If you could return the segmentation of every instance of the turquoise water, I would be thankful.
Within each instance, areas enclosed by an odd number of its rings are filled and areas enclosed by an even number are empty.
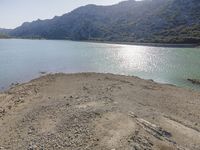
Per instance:
[[[144,46],[124,45],[110,44],[96,43],[78,42],[59,40],[31,40],[10,39],[6,40],[0,40],[0,89],[7,89],[11,83],[20,82],[25,82],[39,76],[41,71],[50,73],[63,72],[67,73],[86,72],[94,72],[113,73],[117,74],[138,76],[145,79],[152,79],[158,82],[165,83],[174,84],[178,86],[197,89],[200,89],[199,85],[194,85],[187,81],[188,78],[200,79],[200,48],[180,48],[154,47]]]

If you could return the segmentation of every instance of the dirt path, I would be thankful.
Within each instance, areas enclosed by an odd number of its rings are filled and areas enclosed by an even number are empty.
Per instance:
[[[175,87],[175,86],[157,84],[151,81],[144,80],[134,77],[130,77],[108,74],[83,73],[81,74],[62,74],[48,75],[32,81],[12,88],[6,92],[0,94],[0,150],[8,149],[9,150],[35,150],[50,149],[65,150],[200,150],[200,93]]]

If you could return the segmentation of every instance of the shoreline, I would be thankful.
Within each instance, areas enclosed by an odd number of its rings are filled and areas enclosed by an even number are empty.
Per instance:
[[[173,85],[164,84],[160,84],[150,80],[145,80],[138,77],[112,74],[94,73],[76,73],[70,74],[58,73],[56,74],[48,74],[32,80],[26,83],[17,85],[4,92],[0,93],[0,121],[1,131],[0,144],[2,149],[38,149],[42,148],[59,150],[60,149],[67,149],[71,150],[88,148],[99,150],[103,149],[107,150],[130,149],[136,147],[139,149],[151,149],[155,150],[166,149],[177,149],[181,150],[188,149],[199,150],[200,140],[200,120],[199,116],[200,96],[200,92],[177,87]]]
[[[182,86],[170,83],[161,82],[155,81],[152,79],[148,79],[142,78],[138,76],[132,75],[119,74],[111,73],[107,72],[109,73],[92,72],[77,72],[71,73],[59,72],[55,72],[53,73],[44,71],[40,71],[38,75],[30,79],[21,81],[22,82],[18,82],[18,81],[10,83],[11,84],[6,87],[1,87],[0,90],[0,94],[10,90],[11,89],[16,87],[14,86],[22,85],[33,81],[34,80],[39,79],[44,76],[52,75],[63,74],[69,75],[84,74],[86,73],[91,74],[109,74],[115,76],[115,75],[128,77],[132,77],[147,81],[150,81],[155,83],[158,84],[165,86],[166,84],[166,86],[170,86],[183,89],[188,90],[190,90],[198,92],[200,91],[200,89],[195,88],[190,86]],[[198,79],[193,79],[187,78],[189,79],[185,79],[189,82],[193,84],[191,85],[200,85],[200,84],[195,82]]]
[[[158,47],[162,47],[179,48],[199,48],[200,46],[200,44],[178,44],[162,43],[146,43],[130,42],[121,42],[105,41],[99,41],[91,40],[87,40],[83,41],[85,40],[80,41],[78,40],[62,39],[47,39],[41,38],[43,39],[35,38],[14,38],[10,37],[12,38],[1,38],[3,39],[7,39],[7,40],[11,39],[15,39],[30,40],[61,40],[66,41],[81,42],[94,43],[111,44],[127,45],[144,46]]]
[[[82,42],[99,43],[112,44],[128,45],[143,46],[159,47],[164,47],[179,48],[198,48],[200,45],[198,44],[172,44],[168,43],[170,44],[166,43],[139,43],[135,42],[137,43],[133,42],[120,42],[104,41],[94,41],[90,40],[92,41],[88,40],[90,41],[79,41]]]

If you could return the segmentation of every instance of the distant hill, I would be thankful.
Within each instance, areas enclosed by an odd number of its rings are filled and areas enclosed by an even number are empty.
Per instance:
[[[74,10],[74,11],[52,19],[43,20],[39,20],[24,23],[19,27],[9,32],[9,34],[16,37],[31,38],[63,39],[80,40],[114,41],[119,42],[126,42],[171,43],[200,43],[200,0],[147,0],[141,1],[129,0],[110,6],[104,6],[88,5]]]
[[[12,30],[10,29],[4,29],[0,28],[0,39],[10,38],[9,37],[9,32]]]
[[[5,35],[8,35],[11,30],[12,29],[6,29],[0,28],[0,34],[3,35],[1,34]]]
[[[6,35],[0,34],[0,39],[5,39],[10,38],[10,37]]]

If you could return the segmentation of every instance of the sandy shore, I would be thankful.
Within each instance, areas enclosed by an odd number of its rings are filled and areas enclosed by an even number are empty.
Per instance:
[[[174,86],[157,84],[152,81],[143,80],[136,77],[131,77],[108,74],[84,73],[78,74],[63,74],[47,75],[23,84],[14,87],[5,92],[0,94],[0,150],[8,149],[11,150],[38,150],[42,149],[55,150],[188,150],[200,150],[200,93],[194,91],[178,88]]]

